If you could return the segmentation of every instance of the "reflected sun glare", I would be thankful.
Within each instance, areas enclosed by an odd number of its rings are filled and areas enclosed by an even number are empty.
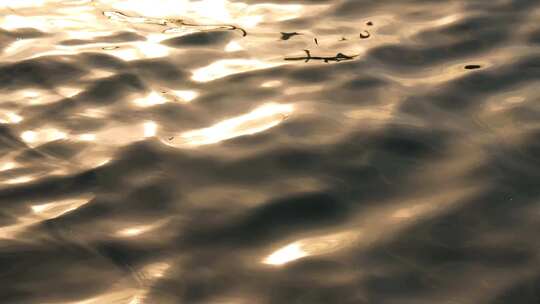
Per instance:
[[[222,78],[231,75],[244,72],[252,71],[274,67],[285,64],[280,62],[271,63],[255,59],[222,59],[214,62],[208,66],[197,69],[193,71],[192,78],[194,81],[201,82],[207,82]]]
[[[342,249],[352,245],[357,240],[360,235],[358,232],[346,231],[327,235],[326,235],[302,239],[289,244],[275,251],[262,260],[262,263],[275,266],[279,266],[309,256],[331,253]]]
[[[257,108],[251,112],[237,117],[228,119],[218,123],[210,127],[202,129],[189,131],[182,133],[180,137],[189,145],[195,146],[211,144],[236,137],[246,135],[250,135],[264,131],[277,125],[289,116],[293,111],[295,107],[291,104],[285,104],[269,103]]]

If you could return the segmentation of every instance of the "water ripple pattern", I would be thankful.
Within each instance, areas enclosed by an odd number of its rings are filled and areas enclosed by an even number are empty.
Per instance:
[[[540,2],[536,0],[125,0],[1,0],[0,13],[0,302],[8,304],[329,304],[473,304],[540,303],[540,116]]]

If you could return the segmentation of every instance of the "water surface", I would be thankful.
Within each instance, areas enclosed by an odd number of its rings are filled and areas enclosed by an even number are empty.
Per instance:
[[[376,0],[200,0],[2,0],[0,12],[0,302],[11,304],[46,304],[292,303],[470,304],[536,303],[540,302],[540,243],[537,236],[540,226],[540,3],[536,0]]]

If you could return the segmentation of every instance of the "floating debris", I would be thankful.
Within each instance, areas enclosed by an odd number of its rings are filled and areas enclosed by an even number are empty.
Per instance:
[[[482,67],[479,65],[467,65],[463,68],[470,70],[474,69],[478,69]]]
[[[358,55],[349,56],[342,53],[339,53],[335,56],[330,57],[316,56],[312,56],[309,50],[303,50],[306,52],[306,56],[302,57],[287,57],[283,59],[285,60],[292,61],[305,60],[303,61],[307,62],[310,60],[321,60],[327,63],[331,61],[340,62],[340,61],[351,60],[358,56]]]
[[[372,26],[373,24],[373,22],[369,21],[365,24],[368,26]]]
[[[345,41],[348,39],[344,37],[343,37],[338,41]]]
[[[292,37],[298,35],[302,35],[301,33],[295,32],[281,32],[281,40],[288,40]]]
[[[202,28],[205,27],[212,27],[204,30],[221,30],[219,29],[228,30],[239,30],[242,34],[243,37],[247,36],[247,31],[240,27],[234,25],[224,24],[211,25],[201,24],[196,24],[188,23],[182,20],[174,20],[174,24],[181,25],[179,26],[194,27]]]
[[[317,38],[314,38],[314,41],[316,45],[319,45],[318,42]]]
[[[129,16],[117,11],[104,11],[103,15],[112,20],[121,22],[145,24],[151,24],[163,26],[171,26],[173,27],[163,31],[164,33],[168,33],[181,31],[181,27],[195,27],[202,31],[207,30],[217,30],[221,29],[228,30],[238,30],[242,32],[242,36],[247,36],[247,32],[242,28],[234,25],[224,24],[218,24],[214,25],[210,24],[196,24],[187,22],[182,19],[171,19],[155,18],[135,16]]]
[[[167,19],[155,18],[140,17],[134,16],[129,16],[117,11],[106,11],[102,14],[111,20],[130,23],[149,24],[154,24],[164,26],[168,25],[167,24]]]
[[[109,47],[104,47],[101,49],[106,50],[112,50],[117,49],[120,47],[118,46],[107,46]]]
[[[359,35],[361,39],[366,39],[370,37],[370,35],[369,31],[365,30],[364,31],[359,34],[361,35]]]

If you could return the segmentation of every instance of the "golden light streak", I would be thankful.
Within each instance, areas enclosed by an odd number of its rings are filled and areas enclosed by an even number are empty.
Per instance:
[[[0,123],[11,124],[16,124],[22,121],[24,119],[21,116],[13,112],[6,112],[4,113],[0,113]]]
[[[180,0],[161,0],[157,6],[153,0],[100,0],[101,3],[107,4],[116,10],[126,12],[126,15],[116,14],[109,12],[108,17],[117,21],[136,24],[152,24],[164,26],[167,22],[167,19],[176,18],[183,18],[189,15],[191,20],[196,20],[206,24],[233,24],[248,28],[256,27],[260,22],[274,22],[317,13],[329,6],[326,5],[311,5],[309,9],[302,5],[296,4],[275,4],[271,3],[249,4],[224,0],[202,0],[198,1]]]
[[[152,137],[156,135],[157,131],[157,125],[156,123],[152,121],[148,121],[143,124],[143,132],[144,132],[143,136],[146,137]]]
[[[143,297],[138,294],[141,294],[140,288],[129,288],[120,290],[109,292],[103,295],[98,296],[80,301],[65,303],[66,304],[105,304],[103,303],[112,304],[145,304],[142,302],[133,302],[134,299],[138,299],[143,300]]]
[[[332,234],[302,239],[289,244],[275,251],[263,259],[262,263],[275,266],[279,266],[308,256],[318,255],[331,253],[342,249],[355,243],[361,233],[356,232],[347,231]]]
[[[38,29],[42,29],[48,27],[47,22],[42,18],[36,18],[26,17],[15,15],[8,15],[0,19],[0,27],[9,30],[15,30],[21,28],[28,28],[30,27]]]
[[[133,103],[140,107],[148,107],[161,104],[168,102],[168,100],[157,92],[152,92],[147,95],[147,96],[140,98],[135,99],[134,98]]]
[[[308,256],[309,254],[302,249],[300,243],[296,242],[284,247],[276,251],[264,259],[263,262],[265,264],[279,266],[298,259]]]
[[[81,197],[57,201],[44,204],[35,205],[31,206],[29,211],[30,213],[24,216],[20,216],[16,224],[2,227],[0,227],[0,239],[16,239],[19,234],[25,231],[30,226],[42,221],[58,217],[66,213],[79,208],[89,202],[92,198],[92,196],[87,195]]]
[[[7,162],[1,165],[0,166],[0,171],[5,171],[15,168],[17,166],[15,162]]]
[[[190,102],[199,96],[199,94],[197,91],[191,90],[172,90],[171,93],[181,101],[184,102]]]
[[[48,142],[67,138],[67,134],[64,132],[54,128],[45,128],[38,130],[29,130],[22,132],[20,136],[22,140],[32,147]]]
[[[82,141],[95,141],[96,139],[96,135],[94,134],[82,134],[78,136],[78,139]]]
[[[292,113],[294,109],[293,104],[285,104],[269,103],[258,108],[249,113],[233,118],[228,119],[218,123],[210,127],[202,129],[189,131],[182,133],[180,137],[185,143],[192,146],[196,146],[216,143],[225,140],[240,136],[253,134],[264,131],[277,125]]]
[[[162,226],[166,221],[167,220],[160,220],[158,222],[146,225],[142,225],[134,226],[122,229],[121,229],[115,233],[116,236],[123,237],[134,237],[156,229]]]
[[[231,41],[226,45],[224,50],[227,52],[234,52],[239,51],[244,49],[239,43],[235,41]]]
[[[123,46],[118,48],[106,49],[105,51],[110,54],[126,61],[130,61],[142,59],[156,58],[168,56],[170,53],[169,49],[165,46],[161,45],[157,43],[147,42],[133,42],[128,45]]]
[[[282,85],[282,81],[276,80],[270,80],[272,81],[267,81],[261,84],[261,87],[271,88],[272,87],[277,87]]]
[[[225,59],[221,60],[218,60],[207,66],[194,70],[192,74],[192,80],[199,82],[207,82],[225,77],[234,74],[257,70],[283,65],[284,63],[279,62],[272,63],[254,59]]]
[[[25,132],[21,133],[21,139],[26,142],[28,143],[32,143],[36,140],[37,136],[37,133],[33,131],[23,131]]]
[[[171,267],[170,263],[162,262],[157,262],[159,263],[155,263],[145,266],[142,271],[147,277],[154,278],[158,278],[163,277],[166,271]]]
[[[3,182],[5,184],[17,184],[26,183],[31,181],[35,179],[35,176],[31,175],[27,176],[23,176],[12,178]]]
[[[18,8],[29,8],[38,6],[42,6],[47,2],[44,0],[3,0],[0,5],[0,7],[5,6],[5,7]]]
[[[31,206],[32,211],[36,214],[43,218],[50,219],[58,217],[64,214],[77,209],[86,204],[90,201],[90,197],[84,197],[82,198],[70,199],[58,201],[55,202]]]

